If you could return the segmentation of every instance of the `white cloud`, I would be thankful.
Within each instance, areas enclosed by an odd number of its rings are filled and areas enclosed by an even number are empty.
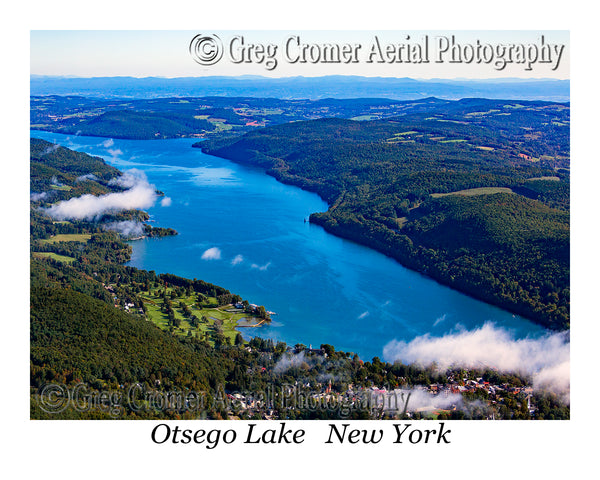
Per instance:
[[[157,197],[154,186],[149,184],[145,176],[142,172],[132,170],[109,182],[129,189],[125,191],[98,196],[88,194],[59,202],[44,210],[52,217],[59,220],[76,219],[95,220],[107,213],[113,213],[125,210],[140,209],[147,209],[155,204]]]
[[[443,314],[442,316],[438,317],[435,321],[433,325],[434,327],[438,326],[438,325],[446,320],[446,318],[447,314]]]
[[[52,145],[46,148],[42,154],[42,155],[46,155],[55,151],[59,148],[59,145],[55,144]]]
[[[114,144],[114,140],[112,139],[108,139],[104,141],[100,144],[106,148],[112,147]]]
[[[282,373],[293,367],[299,367],[305,363],[309,366],[322,359],[318,359],[314,357],[310,358],[306,356],[304,351],[297,353],[286,353],[282,355],[274,367],[273,372],[277,374]]]
[[[264,271],[268,269],[271,264],[270,260],[269,262],[268,262],[264,265],[259,265],[255,263],[254,262],[251,266],[252,269],[256,269],[262,271]]]
[[[37,193],[31,192],[30,195],[30,200],[33,201],[38,201],[47,200],[52,196],[52,192],[45,192]]]
[[[161,206],[166,207],[171,206],[172,202],[172,199],[169,197],[164,196],[166,197],[162,198],[161,203],[160,201]]]
[[[113,157],[117,157],[123,153],[120,149],[108,149],[108,153]]]
[[[397,396],[397,404],[401,411],[405,405],[408,412],[414,412],[421,409],[447,409],[453,406],[459,406],[463,403],[463,399],[460,394],[436,395],[432,395],[427,391],[421,388],[414,388],[405,390],[396,390],[392,392]]]
[[[138,184],[143,181],[147,182],[147,178],[144,172],[140,170],[136,169],[130,169],[122,175],[118,177],[113,178],[109,181],[109,185],[118,186],[125,188],[130,188]]]
[[[409,342],[392,340],[384,348],[384,358],[389,361],[400,360],[405,363],[415,362],[426,365],[435,363],[442,369],[455,365],[475,368],[480,367],[496,368],[502,371],[510,371],[533,376],[534,387],[541,389],[548,389],[560,395],[568,402],[570,383],[570,346],[567,333],[562,332],[545,335],[539,338],[514,339],[509,332],[490,323],[486,323],[481,327],[471,331],[463,331],[439,337],[432,337],[428,334],[416,338]]]
[[[356,318],[360,319],[363,319],[370,315],[369,311],[366,311],[362,313]]]
[[[84,180],[97,181],[98,179],[99,178],[95,175],[91,173],[77,177],[75,181],[77,182],[86,181]]]
[[[231,264],[232,265],[236,265],[242,263],[244,259],[242,255],[238,254],[232,259]]]
[[[212,247],[203,252],[202,256],[200,257],[204,260],[217,260],[221,259],[221,253],[220,249],[216,247]]]
[[[113,222],[102,225],[103,230],[110,230],[115,231],[126,237],[138,237],[144,235],[145,231],[144,224],[138,221],[129,220],[127,221]]]

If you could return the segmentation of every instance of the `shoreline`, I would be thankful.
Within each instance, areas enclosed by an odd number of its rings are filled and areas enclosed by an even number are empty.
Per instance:
[[[541,319],[522,311],[517,308],[500,302],[481,294],[479,290],[474,289],[470,291],[456,287],[452,282],[448,281],[441,275],[433,275],[429,270],[436,265],[421,265],[406,260],[402,261],[402,252],[391,252],[389,247],[377,246],[372,244],[378,240],[355,235],[346,234],[328,225],[326,221],[317,220],[320,215],[327,214],[332,207],[331,203],[323,194],[314,181],[299,177],[288,177],[279,170],[275,169],[268,169],[264,166],[247,163],[236,158],[223,156],[205,149],[200,141],[191,148],[199,148],[204,153],[228,160],[244,166],[250,166],[258,168],[266,174],[274,178],[280,183],[296,187],[308,192],[317,194],[328,206],[328,210],[324,212],[315,212],[310,214],[308,221],[311,225],[318,225],[328,233],[342,239],[353,242],[378,252],[394,260],[404,267],[425,277],[464,295],[492,306],[499,308],[508,313],[522,317],[551,332],[570,331],[570,327],[565,329],[555,328]]]

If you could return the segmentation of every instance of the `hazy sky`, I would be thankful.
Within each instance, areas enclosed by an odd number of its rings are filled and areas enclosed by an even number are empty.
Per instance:
[[[102,76],[161,76],[168,77],[213,75],[314,76],[333,74],[425,78],[490,78],[513,77],[536,78],[569,78],[570,58],[569,31],[413,31],[407,30],[365,31],[128,31],[31,31],[30,74],[47,75]],[[435,63],[438,38],[443,37],[450,39],[454,35],[457,44],[475,46],[478,39],[482,44],[499,45],[519,44],[539,46],[543,35],[547,44],[565,45],[559,67],[553,71],[550,64],[533,64],[531,71],[526,71],[523,64],[512,63],[499,72],[491,63],[451,63],[449,53],[444,54],[442,63]],[[299,42],[292,41],[290,51],[293,58],[297,58],[301,51],[297,44],[320,45],[329,44],[361,46],[356,52],[357,63],[339,64],[312,63],[307,52],[308,62],[292,64],[285,55],[286,41],[292,36],[299,36]],[[429,38],[429,63],[377,63],[378,56],[373,56],[370,64],[367,60],[376,36],[383,48],[386,44],[413,44],[425,48],[424,36]],[[210,66],[200,65],[193,60],[189,50],[191,40],[198,34],[217,34],[221,40],[224,52],[220,62]],[[277,51],[270,57],[278,61],[275,68],[267,69],[269,56],[249,55],[249,45],[269,45]],[[243,37],[245,47],[241,50],[239,37]]]

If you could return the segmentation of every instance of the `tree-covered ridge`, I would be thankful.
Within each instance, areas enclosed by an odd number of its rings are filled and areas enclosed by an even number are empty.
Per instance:
[[[277,179],[317,193],[330,204],[328,212],[311,214],[312,221],[339,235],[373,247],[409,266],[455,288],[528,317],[552,328],[569,328],[569,171],[560,167],[568,165],[568,108],[561,104],[521,106],[500,110],[508,102],[472,100],[451,103],[453,109],[440,116],[408,115],[387,120],[363,122],[329,119],[291,123],[258,130],[240,137],[198,143],[206,152],[263,168]]]
[[[136,112],[125,110],[109,111],[89,120],[83,122],[71,127],[67,127],[62,130],[62,133],[87,135],[114,138],[141,139],[157,139],[172,138],[184,136],[199,135],[214,130],[215,126],[204,119],[197,119],[192,115],[188,115],[175,112],[160,113],[152,112]]]
[[[421,206],[419,216],[408,222],[402,232],[416,244],[421,245],[422,263],[432,264],[430,273],[452,283],[472,295],[481,290],[480,297],[489,302],[499,298],[501,304],[525,316],[533,314],[553,328],[568,328],[569,308],[569,217],[567,212],[556,210],[534,201],[513,194],[500,193],[468,197],[449,196],[428,201]],[[438,256],[434,259],[427,250],[432,250]]]
[[[89,174],[93,174],[105,180],[118,176],[120,173],[117,169],[106,164],[103,159],[69,149],[41,139],[30,138],[30,161],[42,163],[48,167],[58,169],[63,173],[67,173],[78,176]]]
[[[106,164],[103,159],[78,152],[59,146],[41,139],[30,138],[30,186],[32,192],[40,192],[53,187],[56,194],[61,193],[62,198],[68,198],[86,193],[99,194],[120,190],[120,188],[109,185],[110,180],[120,175],[118,170]],[[70,188],[60,188],[62,185]]]
[[[520,135],[527,145],[522,153],[535,157],[543,150],[549,155],[557,155],[564,166],[568,164],[569,107],[568,103],[557,103],[538,101],[492,100],[481,98],[467,98],[460,100],[442,100],[434,97],[403,101],[377,98],[322,99],[318,100],[239,97],[164,98],[141,100],[105,100],[72,96],[53,96],[31,97],[31,128],[67,133],[83,133],[90,135],[140,139],[171,138],[183,136],[213,137],[254,131],[261,127],[322,118],[338,118],[358,120],[377,120],[397,118],[403,123],[423,123],[425,128],[434,126],[440,134],[462,125],[480,125],[495,131],[493,138]],[[553,153],[548,153],[551,146],[555,149]],[[544,150],[535,146],[545,145]]]

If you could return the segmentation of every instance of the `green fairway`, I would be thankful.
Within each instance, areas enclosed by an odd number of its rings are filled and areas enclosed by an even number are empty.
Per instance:
[[[188,295],[171,298],[172,289],[167,289],[167,297],[172,305],[177,326],[170,323],[168,315],[162,307],[164,301],[161,290],[157,291],[145,291],[140,294],[146,309],[146,317],[160,328],[179,336],[195,336],[206,339],[210,344],[214,345],[216,336],[220,333],[233,344],[239,331],[235,328],[239,321],[245,318],[252,318],[252,315],[236,309],[231,305],[217,306],[217,298],[206,298],[201,305],[195,295]],[[197,326],[193,325],[192,317],[184,314],[180,302],[184,303],[198,320]],[[254,319],[253,323],[257,323],[260,319]]]

